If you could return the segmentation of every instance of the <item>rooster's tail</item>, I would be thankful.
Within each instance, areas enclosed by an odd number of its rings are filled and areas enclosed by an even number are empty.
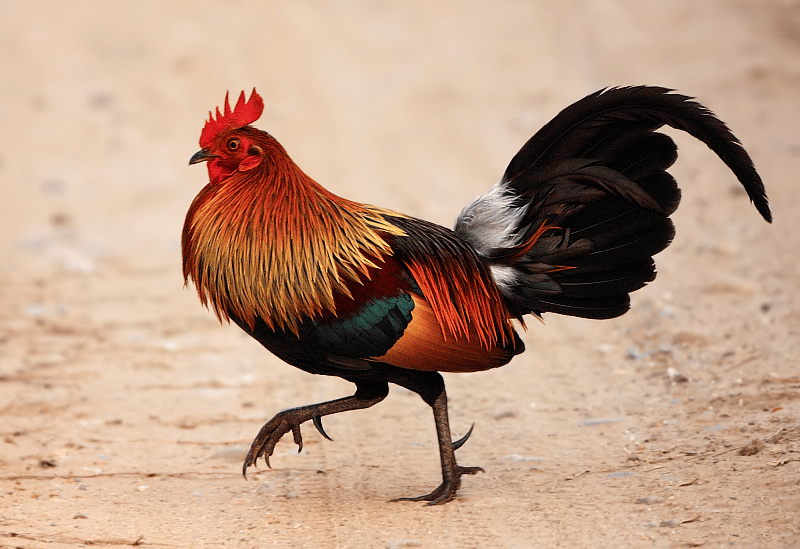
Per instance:
[[[674,179],[665,171],[677,159],[677,147],[671,138],[655,131],[664,125],[683,130],[707,144],[735,174],[765,220],[772,221],[764,188],[748,154],[723,122],[690,98],[656,87],[628,87],[597,92],[568,107],[532,137],[514,157],[500,182],[462,211],[454,231],[489,262],[497,284],[514,316],[551,312],[589,318],[613,318],[629,309],[629,294],[655,279],[655,266],[652,256],[668,246],[674,235],[674,226],[669,217],[679,205],[680,191]]]

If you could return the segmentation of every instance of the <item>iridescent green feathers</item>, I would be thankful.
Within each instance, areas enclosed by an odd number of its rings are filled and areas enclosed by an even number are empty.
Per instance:
[[[307,331],[312,335],[314,344],[330,353],[338,356],[358,358],[377,357],[386,354],[402,335],[411,321],[414,304],[410,294],[401,290],[397,290],[397,296],[373,297],[352,313],[323,321],[314,319]]]

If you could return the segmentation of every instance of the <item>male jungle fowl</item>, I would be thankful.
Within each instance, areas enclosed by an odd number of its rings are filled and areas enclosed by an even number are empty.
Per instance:
[[[232,321],[284,362],[313,374],[337,376],[355,384],[355,394],[336,400],[284,410],[262,426],[245,459],[243,473],[262,456],[267,464],[280,437],[289,432],[302,450],[301,424],[310,420],[325,439],[322,416],[374,406],[387,396],[390,382],[417,393],[433,410],[443,477],[441,485],[426,495],[399,499],[441,504],[454,498],[463,476],[483,469],[458,465],[454,453],[472,433],[452,441],[442,372],[475,372],[503,366],[525,349],[511,321],[549,312],[593,319],[615,318],[629,310],[629,294],[656,278],[653,255],[668,247],[675,230],[669,216],[677,209],[681,194],[674,179],[665,170],[678,158],[674,140],[656,130],[665,125],[684,131],[705,143],[733,171],[758,211],[768,222],[772,220],[764,187],[745,149],[722,121],[692,99],[663,88],[642,86],[601,90],[567,107],[530,139],[513,158],[499,182],[461,211],[453,230],[397,212],[344,199],[328,191],[301,170],[272,135],[251,126],[263,112],[263,101],[254,89],[247,101],[243,91],[232,111],[226,94],[224,109],[209,116],[190,164],[206,162],[210,181],[192,202],[181,234],[184,279],[192,279],[202,303],[210,306],[221,320]]]

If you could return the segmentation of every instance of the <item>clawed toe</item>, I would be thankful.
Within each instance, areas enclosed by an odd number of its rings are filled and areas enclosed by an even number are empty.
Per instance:
[[[426,501],[429,506],[442,504],[452,500],[460,487],[461,482],[460,477],[466,474],[470,475],[485,471],[480,467],[466,467],[458,466],[456,471],[452,478],[446,478],[436,489],[429,493],[421,496],[413,497],[402,497],[391,500],[392,502],[407,501]]]
[[[428,506],[440,505],[452,500],[455,496],[460,486],[460,480],[454,484],[448,483],[444,483],[428,494],[415,497],[402,497],[391,500],[393,502],[409,501],[416,502],[426,501]]]
[[[298,448],[298,453],[302,451],[303,443],[299,422],[293,421],[289,418],[283,417],[279,414],[264,425],[252,443],[244,462],[242,472],[246,479],[246,472],[249,466],[256,466],[258,458],[262,456],[267,467],[271,469],[270,459],[278,442],[283,435],[291,431],[293,435],[293,439]]]

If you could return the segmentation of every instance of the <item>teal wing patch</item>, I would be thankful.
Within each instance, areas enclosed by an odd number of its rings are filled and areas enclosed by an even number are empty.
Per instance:
[[[412,317],[411,313],[414,307],[414,302],[408,293],[401,291],[397,296],[373,298],[355,311],[342,318],[338,317],[322,321],[315,320],[308,322],[305,327],[314,345],[330,354],[353,358],[365,358],[383,356],[402,336]]]

